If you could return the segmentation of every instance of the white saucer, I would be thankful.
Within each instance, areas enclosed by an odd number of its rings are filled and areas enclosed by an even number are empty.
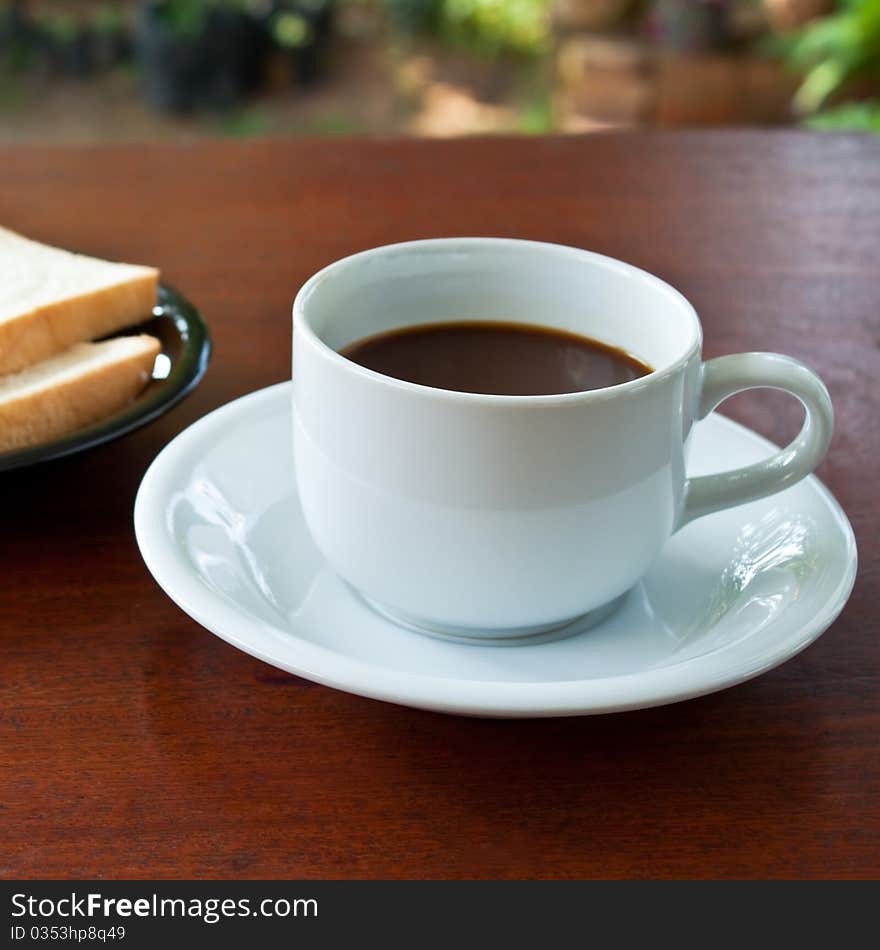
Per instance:
[[[328,569],[312,543],[302,519],[293,482],[289,384],[280,384],[234,401],[195,423],[163,449],[144,477],[135,505],[135,533],[146,564],[167,594],[200,624],[240,649],[290,673],[360,695],[431,710],[483,716],[551,716],[602,713],[660,705],[712,692],[742,682],[784,662],[816,639],[834,621],[850,594],[856,571],[856,547],[850,523],[830,493],[814,476],[769,499],[700,519],[673,537],[645,579],[629,593],[620,609],[596,627],[566,639],[515,646],[477,646],[436,640],[402,628],[378,615]],[[695,474],[736,467],[764,457],[772,448],[766,440],[726,418],[714,414],[695,428],[690,469]]]

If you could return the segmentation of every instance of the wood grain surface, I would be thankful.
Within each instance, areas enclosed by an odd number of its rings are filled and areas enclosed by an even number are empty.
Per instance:
[[[781,132],[718,132],[442,142],[317,140],[279,144],[226,143],[149,147],[19,148],[0,151],[0,222],[32,237],[108,257],[154,264],[201,307],[215,335],[215,359],[201,387],[184,404],[141,432],[77,457],[0,477],[0,873],[2,877],[434,878],[457,877],[868,877],[880,874],[880,579],[878,575],[880,410],[880,139]],[[774,672],[725,692],[674,706],[613,716],[539,721],[483,721],[430,714],[351,696],[286,675],[225,645],[188,618],[160,591],[142,564],[131,532],[133,496],[147,464],[170,438],[213,407],[289,376],[290,304],[299,284],[318,267],[351,252],[396,240],[463,234],[518,236],[584,246],[656,271],[692,298],[704,322],[707,356],[756,348],[791,353],[818,368],[833,394],[838,422],[831,453],[819,472],[854,521],[862,563],[853,596],[840,618],[816,644]],[[793,399],[754,393],[726,403],[725,411],[781,442],[801,421]]]

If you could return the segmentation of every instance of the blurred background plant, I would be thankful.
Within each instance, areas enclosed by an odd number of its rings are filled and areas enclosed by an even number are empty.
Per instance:
[[[380,133],[442,135],[502,132],[536,133],[611,128],[804,123],[817,128],[880,130],[880,0],[114,0],[0,0],[0,140],[193,137],[203,135],[279,135]]]
[[[413,35],[433,35],[451,44],[460,46],[482,56],[493,56],[510,53],[531,57],[541,56],[549,51],[551,42],[550,6],[546,0],[384,0],[392,23],[399,31]]]
[[[806,24],[792,37],[787,50],[788,59],[794,68],[804,73],[804,79],[794,97],[794,110],[812,127],[826,129],[860,129],[880,131],[880,0],[841,0],[834,13]]]

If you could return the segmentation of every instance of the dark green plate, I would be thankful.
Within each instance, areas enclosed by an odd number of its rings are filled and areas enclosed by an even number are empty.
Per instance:
[[[136,400],[114,415],[47,444],[0,454],[0,471],[15,469],[66,456],[104,443],[128,433],[152,421],[167,411],[194,389],[205,373],[211,352],[211,342],[209,332],[198,310],[176,290],[161,283],[152,317],[140,324],[125,330],[125,334],[148,333],[158,338],[162,346],[161,354],[157,358],[153,378]]]

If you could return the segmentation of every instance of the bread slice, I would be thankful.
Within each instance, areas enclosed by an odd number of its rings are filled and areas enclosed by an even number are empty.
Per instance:
[[[0,378],[0,452],[24,448],[51,441],[110,415],[123,407],[141,391],[151,376],[156,355],[160,352],[159,340],[147,335],[119,337],[96,343],[78,343],[63,353],[19,373]]]
[[[148,267],[110,262],[73,253],[33,241],[0,227],[0,375],[19,371],[65,350],[75,343],[100,337],[147,319],[156,302],[158,270]]]

